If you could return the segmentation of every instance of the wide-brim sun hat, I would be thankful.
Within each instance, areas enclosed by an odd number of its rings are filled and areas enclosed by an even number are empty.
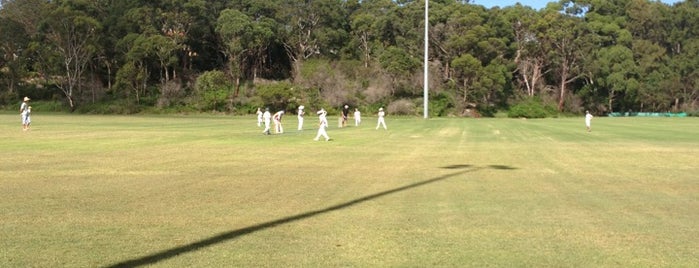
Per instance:
[[[24,101],[28,101],[31,99],[28,97],[24,97]]]
[[[298,109],[302,109],[301,110],[305,108],[302,104],[301,106],[298,107]]]

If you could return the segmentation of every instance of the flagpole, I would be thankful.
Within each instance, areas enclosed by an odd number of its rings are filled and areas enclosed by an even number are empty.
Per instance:
[[[428,28],[429,22],[428,20],[429,0],[425,0],[424,24],[424,81],[423,85],[424,95],[424,118],[427,119],[428,117],[428,85],[429,87],[428,78],[428,38]]]

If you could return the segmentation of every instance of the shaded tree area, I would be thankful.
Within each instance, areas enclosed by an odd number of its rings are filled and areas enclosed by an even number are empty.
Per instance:
[[[184,112],[219,112],[245,114],[264,106],[292,110],[299,105],[333,110],[347,103],[369,112],[381,106],[396,114],[419,114],[422,110],[424,1],[360,0],[233,0],[89,0],[0,0],[0,105],[13,108],[24,95],[40,102],[59,104],[56,109],[90,113]],[[538,11],[523,5],[487,9],[470,1],[432,0],[430,4],[429,37],[430,111],[432,116],[488,116],[520,104],[539,105],[557,113],[579,113],[587,109],[599,114],[622,111],[671,112],[696,112],[699,108],[699,7],[698,0],[686,0],[670,6],[655,0],[559,0]]]

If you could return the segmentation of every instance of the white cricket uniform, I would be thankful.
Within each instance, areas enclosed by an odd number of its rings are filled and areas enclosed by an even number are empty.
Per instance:
[[[268,134],[269,134],[270,130],[271,113],[269,111],[265,111],[262,116],[264,120],[265,130],[264,128],[263,133]]]
[[[378,122],[376,128],[377,129],[379,129],[380,126],[383,126],[384,129],[387,129],[385,122],[384,116],[385,118],[385,112],[382,110],[381,109],[378,113]]]
[[[298,120],[298,129],[299,131],[303,130],[304,116],[304,110],[299,108],[297,116]]]
[[[330,139],[326,131],[327,125],[328,127],[328,122],[326,117],[326,113],[324,112],[320,114],[319,119],[319,127],[317,135],[314,139],[316,141],[318,141],[321,136],[325,138],[326,142],[327,141]]]
[[[278,135],[279,134],[283,133],[283,129],[281,121],[284,114],[284,111],[280,111],[276,113],[272,116],[275,126],[275,131]]]
[[[263,112],[259,110],[257,112],[257,126],[260,127],[262,126],[263,120]]]
[[[359,126],[359,125],[361,122],[361,114],[359,110],[356,110],[354,113],[355,126]]]
[[[20,107],[22,124],[25,125],[29,125],[31,122],[31,112],[29,107],[27,103],[25,102],[23,102]]]

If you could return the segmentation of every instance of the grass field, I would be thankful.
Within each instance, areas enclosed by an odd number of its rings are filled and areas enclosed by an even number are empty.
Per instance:
[[[34,113],[32,131],[22,132],[18,114],[0,114],[0,267],[487,267],[699,267],[699,118],[594,118],[592,132],[586,132],[582,118],[534,120],[510,119],[447,119],[387,118],[388,131],[375,130],[375,118],[366,118],[363,126],[338,129],[330,116],[330,142],[314,142],[316,119],[308,116],[305,130],[297,133],[295,116],[285,117],[287,134],[263,136],[253,117],[199,116],[96,116]]]

